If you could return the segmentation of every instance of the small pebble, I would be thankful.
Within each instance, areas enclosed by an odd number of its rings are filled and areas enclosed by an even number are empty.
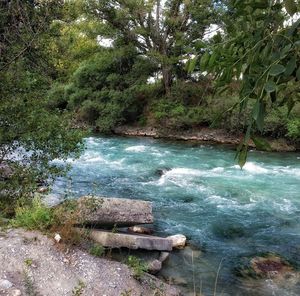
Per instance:
[[[58,244],[61,240],[61,238],[60,234],[56,233],[54,237],[55,240]]]
[[[11,296],[21,296],[21,294],[22,294],[20,290],[16,289],[14,289],[13,291],[12,289]]]
[[[108,285],[110,286],[108,287],[115,288],[117,287],[117,285],[113,283],[109,283]]]
[[[0,289],[8,289],[12,287],[13,285],[11,282],[5,279],[0,279]]]

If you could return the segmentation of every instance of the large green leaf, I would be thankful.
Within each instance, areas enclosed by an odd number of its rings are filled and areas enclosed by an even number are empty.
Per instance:
[[[289,61],[287,64],[286,69],[284,73],[286,76],[290,76],[292,74],[296,67],[296,56],[293,56]]]
[[[243,145],[243,146],[240,151],[239,150],[237,157],[238,155],[238,163],[241,168],[245,165],[247,158],[248,151],[248,147],[247,145]]]
[[[194,58],[188,61],[187,66],[187,71],[190,73],[194,71],[197,61],[197,57]]]
[[[202,71],[207,69],[206,68],[206,67],[210,57],[210,54],[207,52],[205,52],[203,56],[201,58],[200,62],[200,66]]]
[[[265,112],[265,103],[261,100],[257,100],[256,104],[254,105],[253,112],[253,119],[254,119],[259,130],[262,131],[263,129],[264,120]]]
[[[279,64],[274,64],[276,65],[272,65],[270,68],[269,73],[271,76],[276,76],[284,72],[286,69],[283,65]]]
[[[274,81],[269,80],[269,81],[266,82],[264,86],[264,89],[269,93],[275,92],[276,90],[276,85]]]
[[[297,70],[296,75],[298,81],[300,81],[300,66]]]
[[[265,151],[272,151],[272,149],[268,141],[260,137],[254,136],[252,136],[252,139],[257,149]]]

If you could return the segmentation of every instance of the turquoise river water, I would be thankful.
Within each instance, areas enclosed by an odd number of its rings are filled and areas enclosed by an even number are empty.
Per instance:
[[[276,283],[271,280],[244,280],[237,276],[235,271],[243,258],[266,252],[273,252],[292,262],[296,268],[300,265],[300,155],[296,153],[276,153],[250,152],[248,161],[242,171],[234,161],[235,151],[221,146],[214,146],[192,143],[174,142],[145,138],[103,137],[91,137],[86,139],[86,148],[79,160],[67,160],[73,166],[68,177],[55,181],[54,194],[80,196],[88,194],[148,200],[153,202],[155,222],[154,226],[157,233],[163,236],[180,233],[185,234],[194,250],[193,256],[186,251],[174,252],[170,261],[160,275],[166,279],[172,279],[183,286],[184,293],[201,290],[206,295],[262,295],[300,295],[300,285],[297,276],[289,285]],[[217,272],[219,265],[221,269],[217,278]]]

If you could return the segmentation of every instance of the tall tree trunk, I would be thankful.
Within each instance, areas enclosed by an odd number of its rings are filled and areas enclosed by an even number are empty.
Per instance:
[[[163,83],[164,89],[166,94],[169,95],[170,93],[172,82],[172,67],[169,65],[163,65],[162,68]]]

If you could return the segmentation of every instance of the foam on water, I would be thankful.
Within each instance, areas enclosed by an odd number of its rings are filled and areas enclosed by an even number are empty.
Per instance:
[[[146,150],[146,146],[142,145],[138,145],[136,146],[131,146],[126,148],[125,151],[134,152],[144,152]]]
[[[243,170],[252,174],[265,174],[269,172],[269,170],[253,162],[249,162],[251,161],[247,162],[246,163],[242,169]],[[235,165],[234,168],[241,170],[240,166],[239,165]]]
[[[215,167],[217,168],[213,168],[211,171],[215,173],[220,173],[224,172],[225,169],[222,167]]]

